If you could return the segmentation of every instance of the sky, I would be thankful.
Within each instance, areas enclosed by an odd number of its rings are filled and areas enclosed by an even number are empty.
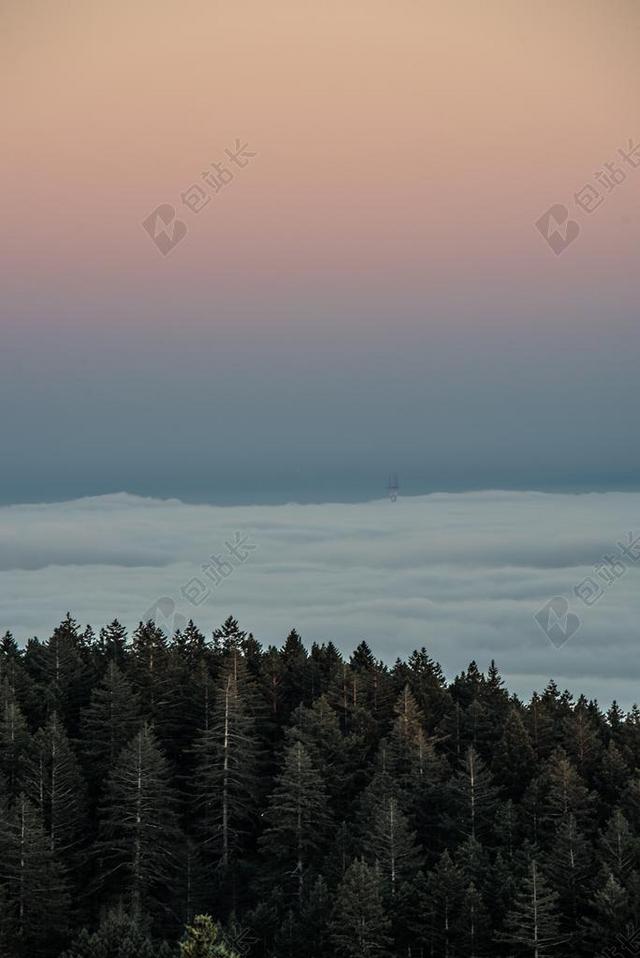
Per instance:
[[[350,504],[217,506],[140,498],[123,494],[56,504],[0,507],[0,628],[10,627],[21,644],[33,634],[45,639],[70,608],[82,626],[90,622],[96,631],[117,616],[130,630],[151,617],[169,633],[192,617],[207,635],[231,614],[264,645],[280,645],[295,626],[306,644],[332,641],[348,655],[363,639],[387,665],[425,645],[450,679],[473,660],[485,671],[494,658],[512,690],[526,698],[554,678],[560,687],[596,698],[606,708],[615,697],[624,709],[640,699],[640,664],[637,657],[640,555],[640,493],[567,495],[512,492],[423,495]]]
[[[170,2],[3,0],[0,6],[0,96],[5,144],[0,159],[3,199],[0,269],[0,456],[0,502],[49,501],[120,492],[222,503],[353,500],[377,497],[392,470],[408,492],[472,489],[636,489],[640,453],[636,438],[638,360],[637,258],[640,236],[640,171],[628,145],[638,146],[640,8],[634,0],[496,0],[441,3],[410,0]],[[535,227],[548,210],[560,206],[559,224]],[[153,212],[159,208],[175,211],[165,231]],[[558,255],[547,239],[571,240]],[[163,254],[159,234],[173,247]]]
[[[624,534],[638,525],[640,446],[638,442],[638,251],[640,247],[640,7],[636,0],[347,0],[137,0],[0,0],[1,221],[0,244],[0,623],[21,638],[49,633],[67,610],[97,627],[119,614],[130,626],[152,608],[159,615],[219,541],[248,529],[260,547],[194,616],[208,629],[232,612],[261,638],[278,643],[295,624],[307,641],[335,639],[345,651],[363,637],[387,660],[425,642],[451,674],[475,657],[484,667],[494,656],[518,690],[541,687],[552,673],[570,687],[628,703],[635,699],[631,646],[636,641],[638,604],[635,567],[589,607],[573,592]],[[555,645],[533,616],[546,608],[572,631],[577,601],[588,613],[569,642]],[[398,503],[382,499],[391,472],[401,479]]]

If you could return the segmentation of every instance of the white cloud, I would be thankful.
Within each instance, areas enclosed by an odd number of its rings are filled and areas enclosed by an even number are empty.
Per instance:
[[[137,498],[125,494],[58,504],[0,508],[0,624],[22,640],[33,634],[46,636],[67,611],[97,628],[116,616],[132,628],[160,596],[173,597],[180,612],[208,631],[232,613],[264,643],[279,643],[294,625],[308,642],[332,640],[347,652],[365,638],[376,654],[390,661],[424,644],[451,676],[475,658],[483,668],[493,656],[514,689],[526,694],[553,676],[561,684],[608,701],[614,696],[627,705],[639,698],[640,667],[634,655],[638,632],[640,561],[608,588],[602,598],[590,609],[573,595],[571,605],[582,621],[581,629],[559,650],[553,647],[532,617],[552,595],[570,595],[605,554],[614,555],[627,532],[639,533],[640,493],[613,493],[576,496],[497,492],[430,496],[356,504],[218,507]],[[207,582],[200,568],[212,553],[223,554],[237,531],[257,548],[196,608],[179,591],[194,575]]]

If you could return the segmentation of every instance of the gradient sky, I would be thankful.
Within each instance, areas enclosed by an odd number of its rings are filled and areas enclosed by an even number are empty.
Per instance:
[[[325,498],[365,495],[395,469],[408,488],[638,488],[638,436],[640,171],[623,166],[617,149],[640,143],[640,7],[635,0],[460,0],[451,4],[412,0],[272,0],[100,3],[89,0],[2,0],[0,7],[0,100],[5,144],[0,156],[3,190],[0,274],[0,499],[7,502],[117,491],[201,494],[215,501],[262,497]],[[181,196],[240,137],[257,155],[200,214],[179,210],[189,234],[168,256],[161,256],[140,224],[162,202],[181,208]],[[556,202],[569,207],[582,232],[563,254],[556,257],[533,225]],[[575,212],[574,196],[610,162],[626,170],[626,178],[594,213]]]

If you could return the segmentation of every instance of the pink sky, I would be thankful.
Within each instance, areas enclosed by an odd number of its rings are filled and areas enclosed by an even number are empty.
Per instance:
[[[639,346],[637,316],[640,233],[640,168],[624,167],[625,178],[594,212],[576,211],[574,198],[631,139],[640,146],[639,89],[640,10],[636,0],[460,0],[451,4],[413,0],[260,0],[164,2],[4,0],[0,28],[0,91],[5,146],[0,154],[3,195],[0,397],[19,411],[5,423],[4,450],[17,475],[25,452],[34,467],[46,472],[46,449],[66,450],[71,473],[88,460],[99,473],[119,443],[142,460],[165,422],[175,423],[188,451],[205,434],[213,450],[224,441],[240,458],[262,443],[296,458],[302,444],[342,464],[352,449],[402,464],[402,450],[443,463],[456,450],[447,470],[472,476],[479,456],[500,457],[499,482],[507,455],[527,473],[518,443],[540,442],[530,462],[542,472],[630,473]],[[181,206],[181,196],[240,137],[257,156],[197,215]],[[162,257],[140,224],[158,204],[173,204],[189,232],[170,254]],[[561,256],[556,256],[533,225],[552,204],[566,204],[582,232]],[[216,388],[228,398],[240,374],[252,386],[213,423],[204,419]],[[603,376],[614,385],[606,396],[593,396]],[[464,443],[478,447],[462,465],[457,453]],[[591,426],[584,411],[596,403],[598,422]],[[117,488],[131,487],[127,479],[113,476]]]
[[[328,290],[352,283],[415,288],[424,293],[439,278],[470,284],[515,274],[521,284],[556,281],[558,270],[575,277],[605,262],[607,275],[624,275],[637,250],[640,173],[585,222],[579,245],[558,264],[531,225],[552,202],[567,202],[633,136],[637,137],[639,9],[633,2],[459,2],[455,4],[400,2],[283,2],[103,4],[83,1],[56,6],[43,2],[6,4],[0,54],[7,149],[0,160],[7,191],[4,214],[9,284],[38,276],[55,287],[80,273],[92,289],[103,291],[116,279],[141,289],[179,283],[185,295],[239,282],[288,288],[320,279]],[[260,155],[199,217],[187,212],[190,235],[168,262],[160,259],[138,224],[161,201],[180,205],[180,195],[239,135]]]

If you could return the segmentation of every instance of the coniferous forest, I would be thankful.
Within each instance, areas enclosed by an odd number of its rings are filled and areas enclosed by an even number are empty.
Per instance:
[[[5,958],[285,958],[571,956],[575,958],[632,954],[640,917],[640,709],[626,714],[614,703],[606,712],[595,702],[561,691],[553,682],[525,703],[508,691],[494,663],[483,673],[475,663],[449,683],[424,648],[392,666],[381,664],[364,642],[347,658],[330,642],[307,650],[294,630],[280,648],[264,648],[231,617],[208,638],[193,624],[169,637],[149,621],[129,636],[116,620],[97,635],[67,617],[48,641],[31,640],[22,650],[9,632],[0,644],[0,954]]]

